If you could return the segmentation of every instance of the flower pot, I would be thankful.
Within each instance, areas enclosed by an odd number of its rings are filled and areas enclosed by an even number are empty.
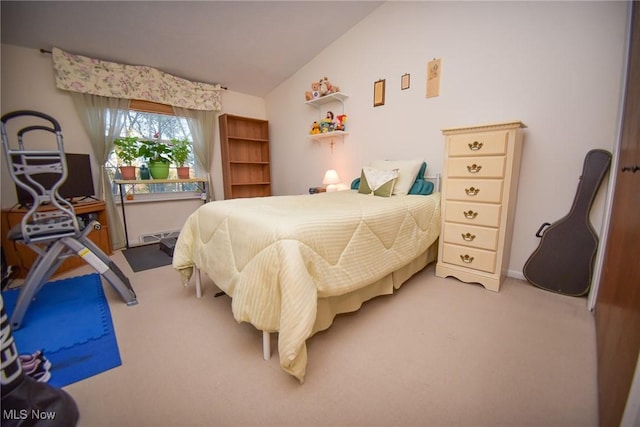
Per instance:
[[[136,167],[134,166],[120,166],[119,168],[122,179],[127,180],[134,180],[136,177]]]
[[[149,169],[152,179],[167,179],[169,174],[169,163],[161,162],[155,162],[151,161],[149,164]]]
[[[190,176],[189,171],[189,167],[187,166],[179,166],[181,167],[177,167],[177,174],[179,179],[189,179]]]

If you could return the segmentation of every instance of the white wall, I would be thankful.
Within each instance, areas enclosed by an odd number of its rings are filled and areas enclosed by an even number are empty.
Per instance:
[[[54,117],[60,122],[64,137],[65,151],[75,153],[91,153],[88,137],[81,123],[68,93],[57,89],[55,85],[51,55],[41,54],[38,50],[17,47],[3,44],[1,48],[1,110],[2,114],[20,109],[28,109],[44,112]],[[131,243],[136,244],[140,235],[166,231],[179,230],[187,216],[202,203],[197,200],[128,204],[126,213]],[[228,113],[265,119],[265,104],[264,99],[227,90],[222,97],[224,109],[221,113]],[[1,184],[0,200],[2,208],[12,207],[17,201],[14,185],[6,169],[6,164],[3,158],[0,164]],[[220,160],[219,133],[215,131],[213,181],[216,198],[223,198],[223,190]],[[99,168],[92,154],[92,167],[94,175],[94,183],[98,183],[98,172]]]
[[[543,222],[553,222],[568,213],[575,194],[585,155],[590,149],[601,148],[614,152],[619,116],[624,58],[627,5],[622,2],[387,2],[376,10],[266,97],[267,114],[271,127],[272,179],[275,194],[299,194],[320,183],[325,169],[335,168],[346,183],[357,177],[362,166],[375,159],[397,159],[423,157],[429,165],[428,174],[441,173],[443,160],[442,128],[515,120],[521,120],[527,125],[510,266],[510,275],[521,276],[522,267],[540,240],[533,235]],[[330,152],[329,145],[309,141],[307,135],[311,123],[319,117],[313,108],[304,104],[304,92],[322,76],[326,76],[351,97],[345,102],[348,136]],[[441,96],[435,98],[425,98],[427,62],[434,58],[442,58]],[[386,101],[384,106],[373,108],[373,82],[386,78]],[[605,194],[602,190],[592,210],[592,220],[597,231],[602,221]],[[411,74],[411,89],[400,91],[400,76],[406,72]]]
[[[623,73],[627,4],[623,2],[393,2],[385,3],[263,99],[229,91],[223,95],[224,112],[270,120],[273,189],[275,194],[306,194],[308,187],[319,185],[326,168],[335,167],[347,183],[359,174],[360,167],[374,159],[425,157],[431,174],[442,171],[443,153],[442,128],[508,120],[522,120],[527,127],[510,268],[516,276],[539,242],[534,233],[544,221],[552,222],[564,216],[571,206],[586,152],[596,147],[613,151],[616,139]],[[24,108],[46,111],[61,121],[68,152],[89,152],[87,138],[67,94],[54,88],[51,57],[34,50],[2,45],[1,112]],[[306,135],[313,120],[318,120],[317,110],[304,104],[304,91],[324,75],[351,97],[346,102],[349,135],[330,152],[328,144],[312,143]],[[425,99],[426,65],[431,58],[442,58],[441,97]],[[131,220],[162,232],[174,226],[144,220],[146,211],[159,212],[153,204],[132,206]],[[15,192],[2,163],[2,208],[15,204]],[[386,105],[372,108],[373,81],[387,79]],[[592,222],[599,231],[605,197],[600,194],[592,211]],[[220,165],[217,161],[213,171],[216,198],[223,197]],[[411,89],[400,91],[400,75],[411,73]],[[213,156],[220,161],[219,140],[217,131]]]

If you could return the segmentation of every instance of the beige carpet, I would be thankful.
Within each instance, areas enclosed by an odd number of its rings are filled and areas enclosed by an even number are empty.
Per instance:
[[[337,426],[598,426],[594,319],[583,299],[557,295],[510,278],[498,294],[478,286],[435,277],[433,265],[413,277],[395,295],[375,298],[354,314],[340,316],[331,328],[308,341],[309,357],[306,380],[302,385],[279,368],[277,353],[268,361],[262,360],[261,333],[248,324],[238,324],[232,317],[229,297],[213,298],[216,289],[207,279],[203,299],[195,299],[193,285],[185,289],[170,266],[133,274],[121,253],[112,257],[132,279],[140,304],[129,308],[106,286],[122,359],[122,366],[64,388],[75,398],[81,412],[80,426],[244,426],[248,425]],[[92,271],[84,266],[74,274]],[[271,346],[278,352],[275,336]]]

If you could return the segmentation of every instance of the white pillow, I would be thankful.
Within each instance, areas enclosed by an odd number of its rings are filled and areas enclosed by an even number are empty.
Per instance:
[[[406,195],[410,190],[424,161],[423,159],[416,159],[412,160],[401,160],[397,161],[383,160],[377,160],[372,162],[370,166],[377,169],[388,170],[398,169],[398,177],[395,184],[393,192],[394,195]]]

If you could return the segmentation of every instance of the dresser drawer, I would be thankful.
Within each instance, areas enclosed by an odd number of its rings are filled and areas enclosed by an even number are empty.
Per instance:
[[[482,202],[499,203],[502,199],[502,180],[492,180],[488,179],[484,180],[478,179],[474,180],[458,179],[448,179],[446,185],[446,196],[447,200],[460,200],[476,202]]]
[[[496,252],[491,251],[460,246],[445,243],[443,246],[443,261],[446,263],[461,266],[468,268],[484,271],[489,273],[493,273],[495,269],[496,256]]]
[[[498,227],[500,223],[500,219],[501,205],[483,204],[476,204],[472,203],[448,201],[445,207],[445,222],[454,222],[472,225],[481,226]]]
[[[449,156],[476,156],[499,155],[506,154],[507,150],[507,141],[510,133],[504,131],[490,132],[454,135],[449,136]]]
[[[452,223],[444,223],[444,229],[443,238],[445,242],[459,245],[491,250],[497,250],[498,232],[497,228],[478,227],[474,226]]]
[[[447,177],[467,178],[471,177],[484,178],[500,178],[504,177],[506,157],[503,156],[499,157],[463,157],[449,158],[447,164]]]

